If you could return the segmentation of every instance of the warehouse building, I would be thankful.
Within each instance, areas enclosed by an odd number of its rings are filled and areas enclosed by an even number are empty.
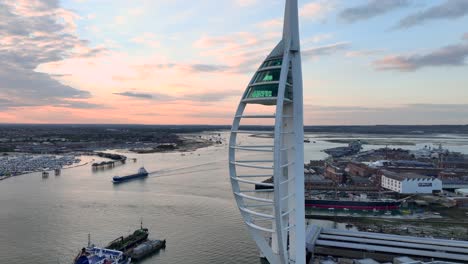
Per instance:
[[[442,181],[436,178],[417,174],[411,173],[397,173],[385,170],[381,170],[381,185],[383,188],[404,194],[410,194],[423,193],[427,194],[440,192],[442,189]]]

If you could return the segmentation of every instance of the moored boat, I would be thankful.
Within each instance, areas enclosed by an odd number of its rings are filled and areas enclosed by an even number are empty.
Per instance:
[[[131,251],[127,253],[132,259],[138,261],[154,253],[162,248],[165,248],[166,244],[166,240],[147,240],[131,250]]]
[[[116,239],[112,241],[108,244],[106,248],[115,250],[124,251],[128,250],[129,249],[138,245],[146,240],[147,240],[149,233],[147,228],[145,228],[141,227],[141,228],[134,231],[131,235],[124,237],[123,236]]]

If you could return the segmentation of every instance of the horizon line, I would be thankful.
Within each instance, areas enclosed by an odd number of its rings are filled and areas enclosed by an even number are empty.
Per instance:
[[[0,126],[5,125],[99,125],[122,126],[209,126],[214,127],[218,126],[220,127],[224,126],[231,127],[231,124],[220,124],[216,125],[210,124],[141,124],[127,123],[123,124],[115,123],[0,123]],[[407,124],[345,124],[339,125],[341,124],[331,125],[316,125],[304,124],[304,127],[316,126],[317,127],[348,127],[359,126],[363,127],[384,126],[468,126],[468,124]],[[246,124],[245,126],[263,126],[267,127],[269,125],[254,125]]]

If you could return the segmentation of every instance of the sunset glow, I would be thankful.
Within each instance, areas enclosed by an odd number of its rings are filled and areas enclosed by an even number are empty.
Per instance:
[[[179,124],[230,124],[235,108],[253,73],[267,52],[280,38],[282,1],[239,0],[209,1],[155,0],[116,1],[98,0],[35,1],[2,0],[0,4],[0,110],[0,123],[86,123]],[[377,8],[374,1],[317,1],[303,0],[300,5],[304,84],[304,118],[307,125],[395,124],[468,124],[468,67],[465,62],[468,55],[468,1],[388,1]],[[436,10],[455,9],[459,12],[434,15]]]

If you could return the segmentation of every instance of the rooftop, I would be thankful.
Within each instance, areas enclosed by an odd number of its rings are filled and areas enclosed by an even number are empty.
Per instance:
[[[394,180],[402,181],[406,179],[410,180],[411,179],[425,179],[430,180],[435,178],[432,177],[414,173],[398,173],[386,170],[382,170],[383,175],[389,178],[396,179]]]

